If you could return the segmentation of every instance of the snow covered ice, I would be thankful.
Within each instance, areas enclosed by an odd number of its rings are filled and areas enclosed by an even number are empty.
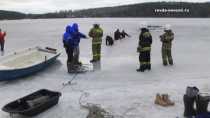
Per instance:
[[[83,102],[99,104],[108,111],[118,117],[122,115],[126,118],[174,118],[183,116],[184,107],[183,102],[183,95],[187,86],[197,86],[203,92],[210,92],[210,57],[209,53],[210,49],[210,19],[170,19],[162,18],[158,19],[154,18],[84,18],[80,19],[56,19],[46,20],[42,19],[38,20],[20,20],[0,21],[0,27],[7,31],[6,44],[5,48],[6,50],[5,55],[24,48],[28,48],[38,46],[48,46],[58,48],[62,53],[57,62],[47,69],[32,76],[9,82],[0,82],[0,108],[12,101],[43,88],[63,92],[58,105],[47,111],[42,113],[34,118],[86,118],[87,113],[86,109],[81,109],[79,105],[78,101],[83,91],[89,93],[88,98],[83,98]],[[68,75],[66,67],[66,57],[61,38],[66,25],[75,22],[79,23],[80,31],[87,34],[93,23],[99,23],[104,31],[104,39],[106,35],[112,35],[117,28],[123,29],[133,37],[114,42],[114,47],[109,47],[105,46],[105,40],[103,40],[102,52],[101,69],[97,71],[78,75],[74,81],[75,85],[67,86],[62,89],[62,84],[72,79],[73,75]],[[164,31],[151,31],[153,38],[152,51],[151,55],[152,69],[150,72],[139,73],[135,71],[139,66],[137,48],[139,32],[139,26],[143,21],[149,24],[160,25],[171,24],[173,30],[175,34],[175,41],[173,42],[172,53],[175,65],[166,67],[162,66],[161,51],[161,44],[159,37]],[[80,59],[83,63],[87,63],[92,59],[91,50],[91,39],[82,39],[80,45]],[[175,106],[167,108],[155,105],[154,101],[156,93],[168,93],[171,99],[175,102]],[[10,115],[0,110],[0,118],[9,118]]]

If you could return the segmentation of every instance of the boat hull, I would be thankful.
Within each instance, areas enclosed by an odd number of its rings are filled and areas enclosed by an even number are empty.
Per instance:
[[[46,68],[50,65],[54,63],[55,62],[57,58],[60,54],[56,54],[56,55],[49,59],[40,63],[29,67],[16,69],[4,70],[0,70],[0,81],[5,81],[12,80],[28,76],[36,73]]]
[[[46,89],[42,89],[33,93],[21,98],[10,103],[9,103],[2,108],[2,110],[11,114],[18,114],[26,116],[34,116],[52,107],[57,104],[61,95],[61,93],[59,92],[51,91]],[[29,101],[34,103],[33,105],[29,104]],[[41,99],[39,98],[44,98],[45,96],[45,99]],[[38,103],[37,100],[37,99],[39,99]],[[36,105],[35,103],[36,100]]]

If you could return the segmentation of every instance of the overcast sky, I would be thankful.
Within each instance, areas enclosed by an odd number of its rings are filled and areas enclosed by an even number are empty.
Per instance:
[[[39,13],[52,12],[60,10],[67,10],[72,9],[72,10],[88,8],[104,7],[109,6],[113,6],[129,4],[146,2],[163,1],[163,0],[0,0],[0,10],[7,10],[18,11],[26,13]],[[210,0],[164,0],[166,1],[178,1],[195,2],[205,2],[210,1]]]

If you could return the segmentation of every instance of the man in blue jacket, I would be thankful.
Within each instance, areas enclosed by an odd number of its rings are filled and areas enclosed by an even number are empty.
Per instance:
[[[79,62],[79,57],[80,51],[79,47],[80,39],[83,38],[87,38],[86,35],[82,34],[84,33],[79,32],[79,28],[77,23],[74,23],[72,26],[72,31],[73,29],[72,36],[73,41],[74,55],[74,63],[78,65],[81,65],[81,62]]]
[[[80,39],[82,38],[86,38],[86,35],[83,34],[79,32],[79,27],[77,23],[75,23],[71,26],[67,26],[66,31],[66,33],[64,33],[63,42],[64,42],[64,46],[66,49],[66,53],[67,51],[68,58],[67,62],[68,72],[71,72],[71,70],[74,70],[76,66],[81,65],[81,63],[79,61],[79,53],[80,55],[79,47]]]
[[[70,34],[71,34],[72,31],[70,30],[72,30],[70,25],[66,26],[66,31],[63,35],[63,44],[66,51],[67,57],[67,64],[71,62],[72,62],[73,56],[73,47],[72,49],[69,45],[69,40],[71,40],[71,38],[72,38]]]

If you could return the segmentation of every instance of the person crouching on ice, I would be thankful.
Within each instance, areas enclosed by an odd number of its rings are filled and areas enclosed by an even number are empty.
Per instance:
[[[4,49],[5,40],[6,32],[2,32],[0,28],[0,43],[2,55],[3,55]]]
[[[121,36],[122,39],[126,37],[126,36],[129,37],[131,36],[123,30],[122,29]]]
[[[110,45],[111,47],[114,43],[114,41],[112,37],[108,35],[106,37],[106,45],[109,46]]]
[[[150,55],[151,51],[152,37],[149,31],[146,27],[143,27],[141,30],[141,32],[139,38],[139,44],[137,50],[138,53],[139,51],[139,59],[140,65],[139,69],[136,70],[139,72],[144,72],[146,69],[151,70],[151,68]]]
[[[82,38],[86,38],[86,35],[83,34],[79,32],[79,28],[77,23],[75,23],[71,26],[67,26],[66,31],[63,38],[64,46],[66,50],[68,57],[67,62],[67,66],[68,72],[71,72],[77,69],[79,65],[80,66],[83,65],[81,64],[83,63],[79,62],[79,53],[80,55],[79,47],[80,39]]]

